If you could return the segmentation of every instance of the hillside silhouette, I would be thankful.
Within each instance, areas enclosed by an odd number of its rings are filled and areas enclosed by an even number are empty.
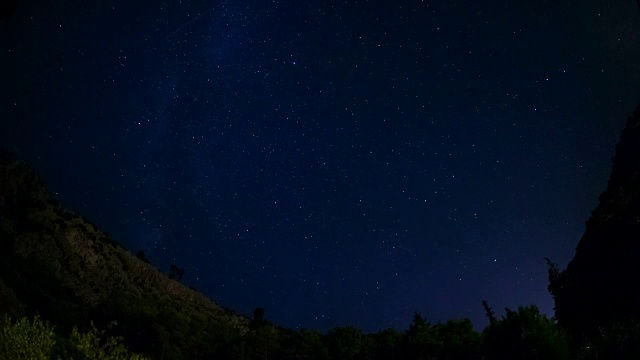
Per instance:
[[[556,316],[560,325],[574,335],[574,342],[581,343],[588,339],[597,339],[604,333],[615,333],[621,336],[616,346],[623,348],[625,344],[640,343],[637,333],[640,326],[640,149],[640,105],[628,119],[615,150],[615,155],[612,159],[612,171],[606,188],[599,197],[599,203],[586,223],[586,229],[576,249],[576,254],[563,272],[555,268],[550,269],[550,282],[549,289],[554,296]]]

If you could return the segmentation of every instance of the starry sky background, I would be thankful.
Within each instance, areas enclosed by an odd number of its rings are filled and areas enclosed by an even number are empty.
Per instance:
[[[321,329],[350,324],[367,331],[408,327],[415,310],[433,322],[469,316],[479,330],[487,324],[480,301],[484,299],[501,315],[504,307],[535,304],[552,316],[552,300],[547,291],[545,255],[564,266],[571,259],[588,217],[608,179],[611,158],[622,127],[640,99],[640,12],[634,1],[395,1],[386,3],[367,1],[318,2],[244,0],[174,1],[44,1],[20,2],[15,16],[0,25],[0,145],[34,165],[62,205],[84,215],[133,252],[143,250],[155,266],[166,272],[172,263],[185,268],[185,281],[223,305],[249,315],[258,305],[266,309],[266,318],[286,327]]]

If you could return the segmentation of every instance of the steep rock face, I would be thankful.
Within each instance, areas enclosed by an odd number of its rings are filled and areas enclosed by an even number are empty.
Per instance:
[[[599,203],[586,224],[586,230],[577,247],[575,256],[570,262],[565,271],[550,276],[550,290],[555,299],[556,315],[559,323],[578,336],[596,334],[600,327],[606,327],[621,320],[640,319],[640,106],[638,106],[623,130],[612,161],[613,167],[606,190],[600,195]]]

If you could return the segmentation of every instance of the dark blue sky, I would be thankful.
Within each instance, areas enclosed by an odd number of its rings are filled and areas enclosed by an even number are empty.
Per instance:
[[[249,315],[255,306],[266,307],[266,318],[284,326],[325,329],[350,323],[367,331],[407,327],[415,310],[433,322],[469,316],[478,329],[487,324],[480,301],[486,299],[500,315],[504,307],[533,304],[552,315],[552,301],[546,290],[546,255],[564,266],[573,255],[587,219],[607,181],[618,133],[640,98],[640,13],[634,1],[539,1],[493,2],[463,1],[321,2],[235,0],[170,2],[61,0],[57,2],[20,1],[17,13],[0,27],[0,144],[34,165],[62,205],[86,216],[132,251],[142,250],[163,271],[172,263],[185,268],[185,280],[223,305]]]

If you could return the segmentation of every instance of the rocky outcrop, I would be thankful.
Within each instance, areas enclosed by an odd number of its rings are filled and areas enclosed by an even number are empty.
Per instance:
[[[616,147],[612,170],[606,189],[600,196],[599,203],[586,223],[586,230],[576,249],[576,254],[563,272],[550,271],[550,284],[549,289],[555,300],[556,317],[559,323],[578,338],[591,336],[616,323],[640,318],[640,105],[628,120]]]

